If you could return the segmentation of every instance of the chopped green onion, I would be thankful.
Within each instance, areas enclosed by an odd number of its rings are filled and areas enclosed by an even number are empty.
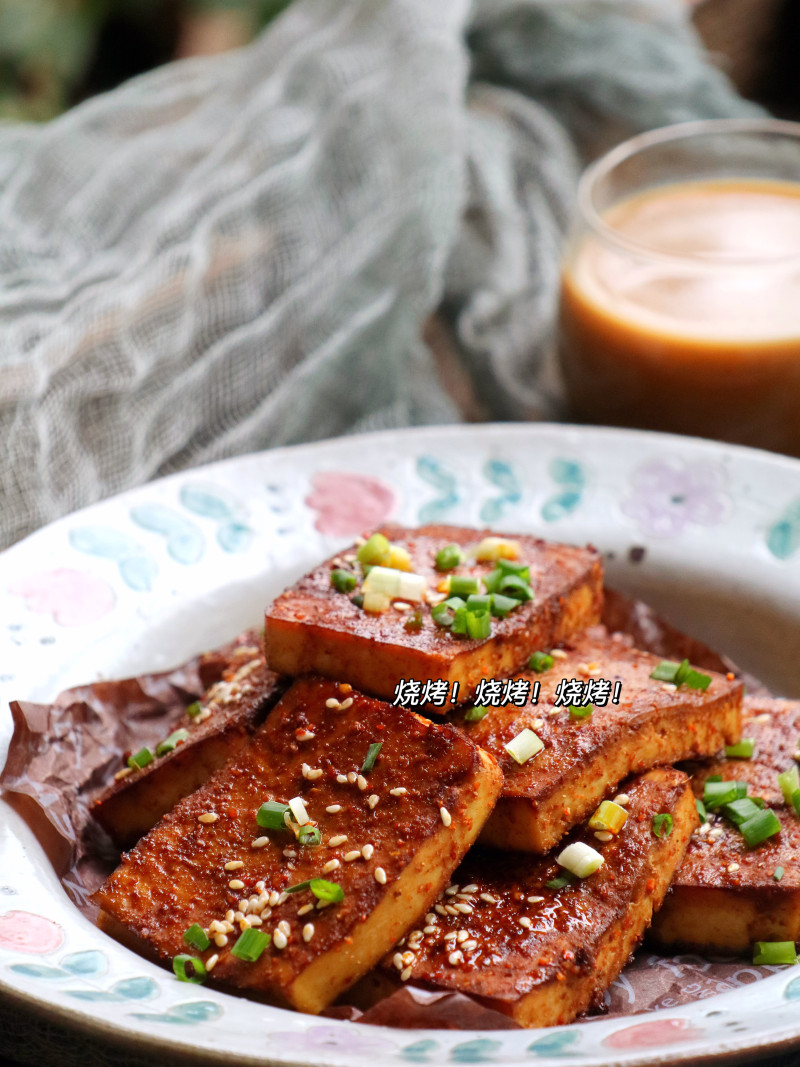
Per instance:
[[[360,769],[360,773],[364,775],[368,774],[373,769],[378,755],[382,746],[383,742],[376,742],[370,744],[364,761]]]
[[[359,609],[363,609],[364,603],[364,595],[361,593],[359,593],[350,598],[351,602]]]
[[[756,942],[754,946],[753,964],[787,965],[796,963],[797,956],[794,942],[789,941],[781,942]]]
[[[754,739],[748,738],[742,738],[740,742],[734,745],[726,746],[725,751],[726,757],[731,758],[739,758],[748,759],[752,758],[755,748],[755,743]]]
[[[376,614],[382,614],[389,610],[391,606],[391,600],[390,596],[378,590],[366,590],[363,594],[362,607],[365,612]]]
[[[673,683],[680,664],[674,661],[662,660],[655,668],[648,677],[654,680],[663,681]]]
[[[532,654],[528,661],[528,668],[534,672],[541,673],[553,667],[554,659],[549,653],[538,651]]]
[[[678,687],[685,685],[690,688],[704,691],[711,684],[711,677],[695,670],[691,666],[687,658],[679,663],[667,660],[661,661],[649,676],[653,679],[673,683]]]
[[[487,715],[490,710],[489,706],[476,705],[471,708],[464,714],[464,722],[477,722],[482,720]]]
[[[466,620],[467,632],[468,638],[475,640],[486,640],[491,634],[491,615],[487,612],[478,614],[467,609]]]
[[[652,828],[653,834],[658,838],[667,837],[673,832],[673,819],[670,813],[659,813],[653,817],[652,824]]]
[[[373,565],[381,565],[388,561],[391,551],[391,545],[387,538],[381,533],[374,533],[363,545],[358,548],[356,555],[358,562],[362,564]]]
[[[203,706],[199,700],[187,706],[186,713],[189,717],[193,719],[200,715],[203,710]]]
[[[467,631],[467,610],[465,606],[455,609],[453,620],[450,631],[454,634],[466,635]]]
[[[778,775],[777,781],[783,795],[784,799],[787,804],[791,803],[793,795],[800,787],[800,774],[796,765],[794,765],[786,771]]]
[[[490,573],[483,576],[483,583],[487,593],[492,594],[496,594],[499,589],[499,584],[504,575],[498,568],[494,568]]]
[[[628,818],[628,812],[621,806],[612,801],[603,801],[589,820],[589,829],[610,832],[616,834],[621,830]]]
[[[189,737],[189,733],[186,729],[182,728],[175,731],[166,739],[158,744],[156,751],[156,756],[161,756],[175,749],[179,743],[185,742]]]
[[[729,819],[738,826],[740,826],[749,819],[758,815],[761,809],[759,805],[755,802],[755,798],[746,797],[724,805],[721,812]]]
[[[796,813],[800,818],[800,789],[793,791],[791,801]]]
[[[457,607],[464,607],[466,603],[458,598],[451,598],[458,604],[453,604],[448,600],[435,605],[432,609],[431,613],[434,623],[439,626],[445,628],[451,627],[453,623]]]
[[[584,842],[574,842],[565,848],[556,858],[557,862],[579,878],[585,878],[595,872],[603,865],[604,861],[602,854]]]
[[[769,808],[758,811],[758,814],[740,824],[739,829],[749,847],[754,847],[780,831],[781,827],[780,823],[773,811]]]
[[[333,569],[330,576],[332,587],[337,591],[343,593],[348,593],[353,591],[357,584],[356,576],[350,572],[343,569]]]
[[[747,796],[748,786],[746,782],[736,781],[713,781],[709,777],[704,784],[704,795],[703,800],[707,809],[712,810]]]
[[[780,882],[785,874],[785,870],[782,866],[778,866],[773,873],[772,877],[776,882]]]
[[[338,883],[331,882],[321,878],[313,878],[284,889],[284,893],[291,894],[310,889],[312,893],[317,899],[335,903],[339,902],[344,899],[344,891]]]
[[[492,607],[492,596],[489,594],[479,594],[470,594],[467,599],[466,604],[467,609],[477,614],[490,612]]]
[[[450,595],[459,596],[468,596],[479,592],[478,578],[466,575],[452,575],[449,581],[449,591]]]
[[[519,605],[519,601],[512,597],[509,597],[499,593],[488,594],[491,598],[491,612],[495,617],[504,618]]]
[[[183,938],[184,942],[200,951],[204,951],[210,947],[210,940],[205,931],[199,924],[195,923],[184,932]]]
[[[517,576],[525,582],[529,582],[530,578],[530,565],[526,563],[504,558],[498,558],[496,568],[504,575],[512,575]]]
[[[231,949],[231,955],[247,962],[256,962],[259,958],[271,940],[271,936],[256,928],[250,927],[243,932]]]
[[[365,597],[371,594],[380,595],[390,599],[399,599],[411,602],[420,602],[424,599],[427,588],[427,581],[424,576],[406,571],[378,565],[374,565],[363,582],[362,589]]]
[[[461,563],[463,558],[461,549],[458,545],[453,543],[445,546],[436,553],[434,566],[437,571],[441,572],[445,572],[453,569]]]
[[[195,984],[202,984],[205,980],[207,972],[205,966],[200,958],[185,954],[181,954],[174,957],[172,962],[173,970],[179,981]],[[191,966],[192,974],[187,973],[187,966]]]
[[[262,828],[274,830],[282,830],[286,829],[285,815],[290,812],[289,806],[280,802],[270,801],[261,805],[256,815],[257,824]]]
[[[297,835],[297,841],[301,846],[308,847],[314,847],[319,845],[321,841],[321,834],[318,827],[308,824],[301,827]]]
[[[418,608],[414,613],[408,616],[404,624],[404,629],[408,632],[416,632],[421,630],[423,626],[423,618],[422,613]]]
[[[701,824],[705,824],[708,820],[706,808],[702,800],[696,798],[695,803],[696,808]]]
[[[567,872],[566,872],[553,878],[545,883],[547,887],[558,890],[572,884],[575,879],[573,875]]]
[[[128,760],[128,766],[135,769],[141,769],[153,762],[154,758],[153,754],[148,748],[144,747],[136,753],[131,755]]]
[[[522,765],[543,750],[544,744],[535,732],[529,729],[525,728],[503,747],[518,764]]]
[[[534,592],[528,583],[522,578],[515,574],[509,574],[502,577],[498,584],[497,591],[520,601],[529,601],[534,599]]]
[[[569,713],[571,718],[581,720],[589,718],[592,714],[594,707],[592,703],[584,706],[578,705],[569,705]]]

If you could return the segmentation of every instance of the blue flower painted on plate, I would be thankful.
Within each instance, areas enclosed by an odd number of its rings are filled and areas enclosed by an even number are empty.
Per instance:
[[[795,978],[786,985],[783,994],[784,998],[788,1000],[795,1000],[800,999],[800,978]]]
[[[547,499],[541,509],[541,514],[545,521],[552,522],[562,519],[575,510],[581,502],[586,483],[585,470],[579,462],[573,459],[560,457],[553,460],[549,465],[548,471],[551,478],[559,488],[556,492]]]
[[[133,590],[139,592],[149,591],[158,572],[156,563],[138,543],[135,539],[111,527],[90,526],[74,528],[68,533],[70,545],[77,551],[116,562],[123,581]]]
[[[183,486],[180,492],[180,499],[183,506],[198,516],[218,521],[217,540],[222,549],[231,554],[248,551],[255,532],[242,521],[242,509],[233,496],[221,488],[204,484],[192,483]]]
[[[396,1052],[395,1044],[383,1038],[371,1027],[340,1024],[338,1025],[313,1025],[304,1031],[273,1031],[268,1034],[271,1043],[276,1047],[289,1049],[295,1054],[305,1054],[317,1061],[323,1060],[327,1052],[338,1052],[354,1055],[360,1054],[377,1056]]]
[[[636,521],[641,531],[647,536],[664,537],[679,536],[688,526],[697,525],[707,527],[718,525],[726,520],[732,509],[732,502],[726,488],[727,478],[725,470],[721,465],[701,462],[691,464],[669,459],[660,458],[645,462],[634,471],[631,481],[632,493],[621,505],[622,513]]]
[[[429,455],[423,455],[417,459],[416,468],[418,476],[438,491],[439,496],[420,507],[418,515],[420,523],[429,523],[438,521],[444,513],[450,510],[459,503],[460,498],[457,488],[457,479],[453,472],[434,457]]]
[[[76,999],[92,1002],[118,1002],[143,1000],[155,997],[159,992],[159,986],[153,979],[146,977],[137,977],[119,981],[110,987],[108,991],[85,989],[69,990],[67,994]]]
[[[480,517],[485,522],[491,524],[500,520],[509,507],[519,503],[522,498],[521,484],[511,464],[503,460],[489,459],[483,469],[483,474],[486,480],[501,489],[501,495],[485,501],[481,508]]]
[[[189,565],[196,563],[203,557],[205,549],[205,540],[198,526],[171,508],[161,504],[145,504],[134,507],[130,513],[132,520],[143,529],[162,535],[166,540],[167,553],[180,564]]]
[[[800,549],[800,501],[794,501],[784,512],[780,519],[769,528],[767,535],[767,546],[772,554],[779,560],[787,560]]]
[[[68,973],[59,968],[36,964],[25,964],[14,964],[10,966],[10,970],[16,973],[29,977],[45,980],[51,980],[70,977]]]
[[[162,1022],[175,1025],[193,1025],[218,1019],[223,1013],[222,1007],[215,1002],[207,1001],[194,1001],[172,1006],[165,1012],[160,1013],[152,1012],[134,1012],[128,1013],[131,1017],[144,1020]]]
[[[107,969],[107,960],[104,953],[96,950],[89,950],[66,955],[60,962],[62,968],[74,975],[83,976],[97,975],[105,973]]]
[[[418,1041],[405,1047],[400,1052],[401,1058],[409,1062],[416,1063],[435,1063],[439,1061],[440,1057],[438,1053],[439,1046],[437,1042],[430,1039]],[[436,1059],[432,1059],[433,1053],[437,1053]]]
[[[458,1063],[480,1063],[491,1062],[495,1053],[502,1048],[502,1042],[495,1040],[481,1038],[459,1044],[450,1049],[450,1061]]]
[[[538,1057],[550,1057],[569,1056],[574,1054],[574,1045],[580,1041],[580,1034],[574,1030],[554,1032],[536,1040],[527,1047],[527,1051]]]

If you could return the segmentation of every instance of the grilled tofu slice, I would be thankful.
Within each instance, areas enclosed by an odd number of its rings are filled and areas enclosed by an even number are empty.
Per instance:
[[[331,571],[344,564],[355,571],[355,548],[318,566],[275,600],[266,613],[265,641],[267,656],[274,669],[292,676],[312,671],[333,678],[347,677],[358,689],[391,700],[400,680],[443,680],[449,684],[452,703],[468,699],[482,677],[506,677],[522,665],[533,648],[556,644],[599,620],[602,600],[602,565],[596,550],[549,543],[530,536],[512,535],[519,548],[519,559],[530,565],[530,583],[535,596],[502,618],[493,618],[491,636],[482,640],[455,636],[433,622],[430,603],[442,599],[448,575],[484,577],[494,569],[496,563],[468,560],[446,574],[435,571],[434,563],[437,552],[446,545],[475,546],[490,532],[436,524],[414,529],[391,525],[378,531],[409,554],[409,569],[427,579],[428,597],[422,604],[405,605],[420,612],[420,628],[408,629],[410,611],[390,609],[381,614],[370,614],[351,602],[350,595],[332,589]],[[457,698],[452,700],[452,686],[459,683]]]
[[[710,671],[712,681],[706,692],[671,686],[649,678],[660,659],[632,648],[630,638],[621,634],[609,635],[603,627],[592,628],[559,651],[550,670],[520,675],[531,683],[540,682],[538,705],[493,707],[479,722],[464,721],[465,712],[455,712],[451,719],[477,743],[496,757],[506,777],[501,798],[482,834],[482,841],[495,847],[544,854],[585,817],[629,775],[682,759],[712,755],[740,738],[742,684]],[[573,718],[568,706],[553,706],[561,679],[585,681],[591,678],[603,680],[620,684],[619,704],[598,705],[587,719]],[[526,727],[541,739],[545,748],[520,766],[504,747]]]
[[[183,797],[194,791],[230,759],[236,757],[248,743],[250,736],[285,687],[285,683],[267,667],[262,651],[257,645],[240,645],[229,650],[227,666],[221,677],[173,728],[187,732],[186,739],[178,742],[172,750],[154,756],[153,761],[140,769],[123,768],[108,787],[91,803],[91,813],[120,849],[130,847],[146,833]]]
[[[747,697],[745,701],[743,735],[756,741],[753,759],[718,760],[695,769],[693,789],[702,798],[705,780],[713,775],[749,783],[749,795],[762,798],[772,808],[781,824],[781,832],[754,848],[748,848],[740,832],[722,816],[710,813],[709,822],[693,835],[686,857],[676,874],[672,888],[649,938],[661,948],[686,948],[700,952],[749,954],[755,941],[800,941],[800,821],[791,806],[786,805],[776,777],[794,765],[800,734],[800,702]],[[775,879],[780,867],[784,875]]]
[[[165,959],[187,951],[182,934],[195,923],[209,932],[213,943],[202,955],[213,980],[313,1014],[321,1010],[375,964],[388,949],[431,905],[476,837],[498,796],[503,778],[493,759],[450,726],[435,724],[322,678],[302,678],[291,687],[240,755],[166,817],[134,849],[96,895],[105,929]],[[248,922],[273,938],[255,963],[239,959],[231,949]],[[295,821],[281,832],[261,829],[255,817],[262,803],[290,801]],[[326,906],[309,885],[287,895],[288,889],[313,879],[336,883],[344,893],[341,901]],[[321,836],[317,846],[299,843],[311,825]],[[363,767],[371,745],[381,744],[373,768]]]
[[[604,863],[596,872],[559,889],[546,884],[566,872],[554,861],[561,849],[544,858],[473,848],[429,916],[425,930],[412,931],[383,961],[384,971],[392,970],[398,979],[475,996],[488,1006],[508,1015],[526,1028],[568,1024],[592,1005],[622,970],[664,896],[698,820],[687,775],[672,768],[659,768],[626,783],[628,819],[616,837],[603,845],[586,829],[576,830],[561,846],[580,841],[601,851]],[[656,814],[669,814],[673,821],[671,833],[655,836],[653,819]]]

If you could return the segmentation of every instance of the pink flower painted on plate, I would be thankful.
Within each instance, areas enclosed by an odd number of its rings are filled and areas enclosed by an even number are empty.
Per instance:
[[[709,463],[683,464],[679,461],[652,460],[637,468],[632,479],[633,495],[622,503],[622,513],[636,520],[643,534],[658,537],[678,536],[689,525],[712,526],[723,522],[729,513],[731,506],[730,498],[725,489],[726,476],[722,468]]]
[[[11,950],[33,954],[46,954],[59,948],[63,941],[63,933],[61,927],[53,921],[26,911],[11,911],[0,916],[0,946]]]
[[[270,1032],[269,1036],[272,1041],[277,1041],[282,1046],[290,1048],[292,1052],[302,1052],[309,1055],[323,1053],[327,1051],[340,1051],[357,1054],[378,1054],[382,1052],[395,1051],[395,1045],[391,1042],[374,1035],[368,1028],[351,1024],[336,1026],[314,1026],[305,1031]]]
[[[312,491],[306,498],[305,503],[319,514],[314,526],[320,533],[336,536],[355,536],[385,521],[393,511],[396,501],[396,495],[393,489],[385,483],[373,477],[347,472],[326,471],[317,473],[312,480]]]
[[[26,598],[28,610],[38,613],[51,614],[57,624],[65,627],[88,624],[98,621],[113,609],[115,602],[115,592],[105,581],[89,573],[70,569],[62,568],[29,575],[10,584],[8,592]]]
[[[619,1050],[651,1048],[690,1041],[704,1037],[704,1031],[692,1026],[689,1020],[678,1018],[673,1019],[657,1020],[638,1024],[616,1031],[602,1040],[602,1044],[607,1047]]]

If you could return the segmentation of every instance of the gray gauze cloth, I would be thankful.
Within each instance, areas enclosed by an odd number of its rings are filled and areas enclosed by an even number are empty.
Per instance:
[[[0,548],[69,510],[170,471],[253,450],[369,429],[458,420],[462,415],[422,338],[425,322],[438,307],[458,371],[490,418],[558,417],[559,394],[549,355],[560,246],[569,220],[578,172],[590,153],[636,130],[696,118],[754,112],[703,57],[678,0],[298,0],[253,45],[231,54],[176,63],[142,77],[43,126],[4,125],[0,133]]]

